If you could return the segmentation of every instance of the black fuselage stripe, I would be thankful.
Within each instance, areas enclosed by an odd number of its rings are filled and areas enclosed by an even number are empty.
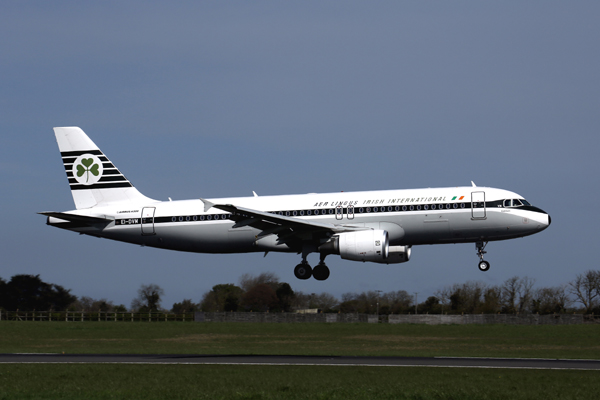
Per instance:
[[[404,215],[408,214],[438,213],[457,213],[455,212],[470,213],[474,209],[479,209],[484,207],[472,207],[472,202],[462,202],[458,203],[451,203],[418,204],[422,208],[417,210],[415,205],[413,210],[410,210],[409,205],[405,210],[401,205],[398,211],[395,206],[379,206],[375,212],[371,206],[371,212],[367,212],[367,207],[355,207],[353,213],[348,214],[348,208],[342,208],[343,217],[348,220],[348,215],[355,216],[365,216],[381,214],[396,213]],[[128,225],[174,223],[198,222],[205,223],[227,220],[239,220],[241,216],[240,214],[234,215],[226,213],[218,214],[185,215],[171,216],[166,216],[150,218],[133,218],[119,219],[115,220],[116,225]],[[297,215],[293,215],[294,211],[272,211],[268,213],[279,215],[281,213],[283,215],[301,218],[311,218],[323,216],[336,217],[336,208],[324,208],[322,209],[315,209],[295,210]],[[536,207],[530,206],[524,206],[510,209],[525,209],[529,211],[544,213],[544,211]],[[486,209],[494,209],[497,207],[487,207],[487,204],[495,204],[503,200],[486,203]],[[427,210],[423,209],[425,205],[429,206]],[[430,209],[435,204],[436,209]],[[454,209],[454,204],[459,205]],[[363,212],[358,212],[361,208]],[[303,211],[303,215],[298,214]],[[450,204],[449,208],[445,205]]]

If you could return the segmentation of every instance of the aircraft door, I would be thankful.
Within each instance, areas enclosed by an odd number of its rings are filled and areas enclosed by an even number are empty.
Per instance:
[[[354,207],[353,205],[349,205],[347,208],[347,219],[353,219],[354,217]]]
[[[155,235],[154,222],[155,207],[146,207],[142,209],[141,222],[141,231],[142,235]]]
[[[476,192],[472,192],[472,219],[486,219],[486,215],[485,192],[481,191]]]

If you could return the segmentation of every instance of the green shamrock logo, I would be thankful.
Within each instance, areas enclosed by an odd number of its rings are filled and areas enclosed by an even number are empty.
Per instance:
[[[99,176],[99,164],[94,164],[94,160],[91,158],[85,158],[81,160],[81,164],[77,164],[77,176],[82,177],[86,173],[86,184],[89,180],[89,175],[90,173],[95,176]]]

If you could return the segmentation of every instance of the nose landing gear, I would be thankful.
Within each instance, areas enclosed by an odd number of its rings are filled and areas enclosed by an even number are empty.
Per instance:
[[[478,266],[479,270],[484,272],[489,270],[490,268],[490,263],[486,261],[483,259],[483,255],[487,253],[488,252],[484,251],[485,247],[486,247],[488,242],[478,241],[476,244],[477,254],[480,259]]]

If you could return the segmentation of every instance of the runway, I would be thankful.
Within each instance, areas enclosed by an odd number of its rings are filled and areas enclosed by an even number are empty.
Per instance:
[[[0,364],[159,364],[233,365],[294,366],[351,366],[374,367],[435,367],[458,368],[495,368],[561,370],[600,370],[600,360],[537,359],[499,358],[426,357],[385,357],[311,356],[262,355],[179,355],[175,354],[163,355],[139,354],[60,354],[21,353],[17,354],[0,354]]]

